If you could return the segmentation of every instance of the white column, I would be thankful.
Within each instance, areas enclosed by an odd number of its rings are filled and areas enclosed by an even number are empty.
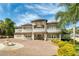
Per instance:
[[[25,38],[24,34],[21,34],[21,37],[23,41]],[[23,29],[24,30],[22,26],[21,31],[22,29],[21,33],[23,33]]]
[[[47,29],[47,23],[45,21],[44,26],[45,32],[44,36],[44,40],[47,40],[47,33],[46,35]]]
[[[61,41],[61,34],[59,34],[59,38]]]
[[[34,40],[34,31],[33,33],[34,29],[34,24],[32,24],[32,40]]]
[[[22,26],[22,31],[21,31],[22,33],[24,29],[23,28]]]
[[[47,38],[47,34],[45,32],[44,36],[44,40],[48,39]]]
[[[32,40],[34,40],[34,34],[32,32]]]

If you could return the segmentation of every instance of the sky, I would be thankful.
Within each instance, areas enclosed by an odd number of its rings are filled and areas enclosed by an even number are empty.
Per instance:
[[[48,19],[46,20],[51,21],[55,20],[55,16],[58,11],[63,11],[64,9],[63,7],[59,6],[59,4],[52,3],[54,4],[50,3],[3,3],[1,4],[0,5],[0,20],[7,18],[11,18],[16,24],[17,25],[26,24],[24,23],[29,23],[33,20],[38,19]]]
[[[0,3],[0,20],[4,20],[6,18],[10,18],[15,22],[17,26],[28,23],[31,23],[32,20],[39,19],[44,19],[48,20],[48,22],[56,20],[55,17],[57,12],[61,11],[65,11],[65,10],[64,6],[59,6],[58,2],[57,4],[53,3]]]

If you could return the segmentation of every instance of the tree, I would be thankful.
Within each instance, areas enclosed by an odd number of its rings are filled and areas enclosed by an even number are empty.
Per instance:
[[[5,34],[6,36],[10,36],[14,35],[15,25],[15,24],[11,19],[7,18],[6,17],[4,21],[5,27]]]
[[[13,36],[15,31],[15,24],[11,19],[7,18],[3,19],[5,20],[0,20],[0,35],[3,36],[9,36],[7,37],[12,36]]]
[[[66,26],[64,25],[67,25],[71,23],[73,26],[73,42],[75,45],[75,40],[74,42],[75,38],[75,33],[76,23],[79,19],[79,4],[77,3],[72,3],[68,4],[62,4],[64,7],[65,5],[66,11],[62,12],[58,12],[56,18],[59,18],[60,16],[61,21],[60,19],[60,24],[62,28]]]
[[[4,26],[4,21],[0,20],[0,35],[4,35],[5,33],[4,34],[4,30],[5,26],[4,28],[5,24]]]

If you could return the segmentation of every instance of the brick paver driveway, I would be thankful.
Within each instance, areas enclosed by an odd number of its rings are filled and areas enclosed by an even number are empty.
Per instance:
[[[0,51],[0,57],[2,55],[3,56],[7,55],[8,56],[47,56],[56,55],[57,53],[58,46],[56,46],[52,43],[50,42],[52,41],[48,41],[36,40],[21,40],[15,39],[17,40],[13,39],[12,40],[13,42],[17,42],[23,44],[24,46],[25,47],[12,51]],[[0,39],[0,43],[4,42],[6,40],[4,39]]]

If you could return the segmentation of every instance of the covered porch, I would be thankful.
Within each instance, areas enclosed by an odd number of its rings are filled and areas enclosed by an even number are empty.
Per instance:
[[[48,40],[55,39],[60,39],[61,41],[61,34],[59,33],[49,33],[48,32],[47,37]]]
[[[35,40],[46,40],[47,38],[47,33],[45,32],[36,32],[32,33],[32,39]]]

